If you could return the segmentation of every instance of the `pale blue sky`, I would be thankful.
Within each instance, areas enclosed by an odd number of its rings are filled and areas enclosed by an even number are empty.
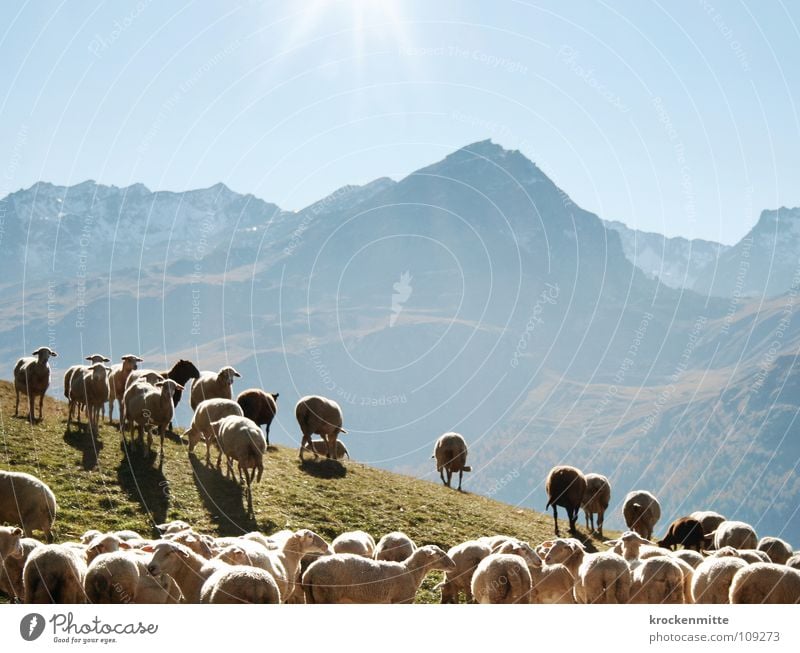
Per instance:
[[[761,209],[800,205],[800,7],[798,3],[697,1],[665,2],[358,1],[258,2],[140,2],[125,3],[9,2],[0,3],[0,195],[41,180],[70,185],[89,178],[121,186],[140,181],[152,189],[206,188],[218,181],[295,210],[348,183],[362,183],[383,175],[400,177],[470,142],[490,138],[531,158],[584,208],[647,230],[734,242],[754,223]]]

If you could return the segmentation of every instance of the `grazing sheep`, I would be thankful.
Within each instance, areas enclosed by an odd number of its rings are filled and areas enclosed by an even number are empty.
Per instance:
[[[689,517],[695,519],[700,522],[704,533],[708,534],[714,531],[726,518],[722,515],[713,511],[695,511],[690,514]]]
[[[473,603],[473,598],[471,587],[471,580],[475,570],[480,562],[493,552],[487,543],[476,541],[468,541],[448,549],[447,556],[452,559],[456,566],[454,570],[447,571],[443,582],[436,587],[441,590],[441,604],[459,603],[459,593],[464,592],[467,603]]]
[[[302,461],[304,447],[310,446],[312,434],[318,434],[327,442],[328,446],[326,456],[331,459],[336,450],[336,445],[339,434],[347,434],[346,430],[342,428],[343,420],[341,408],[337,402],[320,396],[311,395],[302,397],[297,403],[295,409],[296,418],[302,433],[299,456]],[[314,457],[318,458],[318,454],[314,450]]]
[[[156,525],[156,529],[163,535],[180,532],[181,531],[191,529],[191,525],[182,520],[174,520],[172,521]]]
[[[174,410],[172,399],[173,392],[180,387],[174,380],[164,380],[152,385],[144,381],[135,382],[127,388],[123,397],[124,413],[124,419],[130,421],[130,437],[133,438],[133,426],[138,424],[139,440],[143,443],[145,427],[147,430],[147,443],[148,451],[152,449],[152,426],[157,427],[160,440],[160,452],[163,457],[163,444],[167,425],[173,420]],[[132,372],[129,379],[136,373]]]
[[[232,399],[232,387],[235,377],[242,377],[233,367],[225,366],[220,369],[217,373],[210,371],[202,371],[192,385],[190,397],[190,403],[193,410],[195,410],[201,401],[213,398]]]
[[[598,533],[602,538],[603,532],[604,514],[610,504],[611,492],[610,483],[606,477],[600,474],[594,473],[589,473],[585,475],[586,487],[581,503],[585,516],[587,529],[594,533],[594,515],[597,514],[597,521]]]
[[[800,572],[784,565],[758,562],[740,569],[733,578],[729,593],[729,601],[733,604],[795,604],[800,603]]]
[[[260,568],[248,566],[236,566],[214,572],[204,583],[201,590],[200,602],[206,604],[281,604],[281,596],[279,588],[275,580],[270,573]]]
[[[728,546],[738,549],[755,549],[757,545],[758,539],[755,531],[749,524],[739,521],[726,520],[720,524],[713,533],[713,543],[716,550]]]
[[[578,570],[575,587],[575,598],[577,603],[584,604],[625,604],[629,602],[632,580],[630,569],[623,557],[610,551],[586,555]]]
[[[395,531],[387,534],[382,537],[377,544],[374,551],[374,559],[401,562],[408,558],[413,553],[416,548],[415,542],[403,532]]]
[[[478,565],[472,577],[471,584],[471,591],[477,603],[486,604],[505,604],[528,603],[532,586],[531,575],[526,561],[520,555],[503,553],[493,553],[482,560]]]
[[[36,547],[29,555],[24,567],[23,576],[25,603],[85,603],[84,582],[87,565],[74,548],[60,544],[49,544]]]
[[[193,452],[201,438],[206,444],[206,465],[210,465],[210,448],[212,443],[216,444],[216,435],[211,425],[225,417],[232,415],[243,416],[243,412],[239,404],[231,400],[214,398],[202,401],[195,410],[190,427],[184,433],[189,442],[189,453]]]
[[[673,558],[665,556],[656,556],[644,560],[632,570],[632,582],[630,594],[630,603],[645,604],[685,604],[684,587],[684,575],[683,570],[679,562]]]
[[[244,416],[250,419],[260,426],[264,424],[267,446],[269,446],[269,438],[270,426],[277,412],[277,400],[280,393],[269,393],[257,388],[252,388],[243,391],[237,396],[236,401],[242,409]]]
[[[86,559],[87,563],[91,563],[97,556],[108,553],[131,549],[131,545],[113,533],[101,534],[92,539],[86,546]]]
[[[575,532],[579,511],[586,489],[586,479],[580,470],[574,467],[564,465],[552,468],[548,475],[545,486],[548,497],[546,508],[553,507],[555,536],[559,535],[557,516],[557,506],[561,506],[566,509],[569,522],[569,532]]]
[[[205,535],[196,533],[193,530],[189,529],[162,536],[164,540],[180,543],[205,559],[209,559],[213,558],[216,552],[213,543],[213,538]]]
[[[87,600],[91,603],[114,604],[126,604],[135,602],[138,586],[141,578],[149,575],[147,571],[147,554],[136,551],[131,552],[118,550],[99,554],[90,561],[84,580],[84,584]]]
[[[336,537],[331,544],[331,547],[335,553],[340,554],[347,553],[368,558],[374,558],[376,544],[374,539],[370,534],[360,530],[343,533]]]
[[[245,417],[230,415],[212,424],[212,429],[216,432],[216,436],[219,453],[216,467],[220,466],[222,454],[226,456],[227,475],[233,475],[233,460],[237,462],[240,483],[246,482],[246,490],[248,509],[252,512],[252,498],[251,485],[253,481],[260,482],[263,472],[263,457],[266,450],[266,439],[258,425]]]
[[[80,413],[83,407],[83,403],[79,402],[73,407],[74,402],[70,398],[71,380],[76,371],[89,369],[87,365],[80,364],[74,365],[68,368],[64,375],[63,391],[64,395],[68,402],[69,413],[68,424],[71,420],[73,408],[77,408],[77,421],[80,422]],[[93,364],[110,362],[110,359],[102,355],[94,354],[84,358]]]
[[[466,442],[462,435],[454,432],[448,432],[439,437],[435,444],[434,451],[431,457],[436,459],[436,468],[444,485],[450,488],[453,473],[458,472],[459,476],[458,490],[461,491],[463,472],[471,472],[471,467],[466,465],[468,451]],[[445,480],[445,471],[447,475]]]
[[[768,555],[770,561],[777,564],[785,564],[792,557],[793,553],[791,546],[788,542],[779,538],[770,536],[765,536],[758,542],[757,549],[764,552]]]
[[[658,542],[658,545],[672,550],[680,544],[686,549],[693,549],[699,552],[704,545],[705,537],[701,524],[698,520],[688,517],[682,517],[672,521],[664,538]]]
[[[562,564],[546,565],[542,559],[526,542],[516,542],[508,542],[499,549],[498,553],[518,555],[524,559],[531,575],[531,592],[527,602],[533,604],[574,604],[573,594],[575,581],[573,574]]]
[[[89,431],[95,437],[98,433],[101,410],[108,399],[108,375],[109,369],[102,361],[88,366],[78,366],[70,377],[69,396],[70,400],[67,426],[69,430],[72,420],[73,409],[82,405],[86,407],[86,412]]]
[[[36,477],[26,473],[0,470],[0,523],[4,522],[21,526],[26,537],[32,537],[34,529],[42,531],[49,542],[52,538],[52,527],[56,517],[57,506],[55,496],[49,486]]]
[[[4,593],[14,602],[20,603],[24,598],[23,571],[25,563],[30,554],[36,547],[41,546],[40,542],[32,538],[24,538],[22,530],[15,527],[0,527],[0,592]]]
[[[19,406],[20,392],[28,397],[29,411],[28,415],[29,421],[33,424],[35,419],[34,414],[34,403],[37,396],[39,400],[39,421],[42,421],[42,409],[44,396],[50,384],[50,368],[48,363],[49,357],[57,357],[57,353],[47,347],[41,347],[32,353],[32,357],[22,357],[16,362],[13,373],[16,396],[15,411],[14,415],[19,416]]]
[[[517,540],[514,537],[505,535],[495,535],[493,536],[483,536],[478,538],[477,541],[485,544],[489,546],[492,553],[498,552],[499,548],[508,542]]]
[[[184,599],[182,592],[174,579],[166,573],[160,573],[156,577],[147,573],[140,576],[136,590],[135,603],[140,604],[173,604],[182,603]]]
[[[728,603],[730,586],[734,576],[741,569],[749,564],[740,558],[732,556],[713,556],[706,559],[696,567],[692,581],[691,592],[694,603],[703,604],[715,604]]]
[[[184,597],[183,602],[188,603],[198,603],[203,583],[216,571],[230,567],[225,562],[215,559],[207,560],[192,551],[187,547],[176,542],[160,541],[154,544],[143,547],[143,551],[152,553],[147,566],[148,572],[155,577],[164,572],[172,577],[178,585]]]
[[[786,566],[796,569],[800,570],[800,554],[794,554],[785,562]]]
[[[318,455],[326,455],[328,452],[328,443],[324,440],[312,439],[310,445],[307,443],[304,448]],[[340,440],[336,440],[336,447],[332,458],[336,460],[344,459],[344,457],[350,458],[349,452],[344,443]]]
[[[120,416],[122,414],[122,400],[126,386],[126,382],[131,372],[137,369],[138,363],[144,361],[140,357],[130,354],[121,357],[122,362],[112,365],[109,374],[109,423],[113,422],[113,412],[115,400],[119,405]]]
[[[691,549],[683,549],[672,553],[673,557],[685,561],[692,567],[696,569],[698,565],[702,563],[705,558],[698,552]]]
[[[627,527],[648,540],[652,538],[654,527],[661,515],[660,503],[650,492],[642,490],[636,490],[628,493],[623,504],[623,514]]]
[[[302,577],[302,583],[307,603],[381,603],[385,604],[412,603],[418,589],[428,572],[436,569],[446,571],[455,569],[455,563],[436,545],[427,545],[418,548],[409,558],[402,562],[378,561],[351,554],[336,554],[323,557],[310,565]]]

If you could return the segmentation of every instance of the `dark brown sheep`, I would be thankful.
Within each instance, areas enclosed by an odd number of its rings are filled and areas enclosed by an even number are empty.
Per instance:
[[[260,426],[265,424],[265,431],[267,446],[269,446],[269,436],[270,426],[277,412],[277,400],[280,393],[269,393],[257,388],[253,388],[242,391],[237,397],[236,400],[242,410],[245,417],[251,420]]]
[[[671,523],[664,538],[658,542],[659,547],[668,548],[673,551],[677,545],[681,545],[687,549],[693,549],[699,552],[704,545],[705,538],[701,523],[696,519],[689,517],[680,517]]]
[[[557,517],[557,506],[563,506],[567,511],[570,531],[575,532],[576,523],[581,505],[586,489],[586,481],[584,475],[579,469],[569,466],[555,466],[549,473],[546,482],[546,489],[548,496],[546,508],[553,507],[555,535],[559,536]]]

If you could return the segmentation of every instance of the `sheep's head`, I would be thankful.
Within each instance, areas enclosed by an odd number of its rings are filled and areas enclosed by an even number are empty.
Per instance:
[[[182,544],[190,549],[194,552],[206,559],[212,558],[214,554],[207,541],[200,535],[191,530],[183,530],[168,536],[165,539]]]
[[[218,374],[218,378],[226,385],[232,385],[235,377],[242,377],[233,367],[227,366],[222,368],[221,368]]]
[[[88,367],[92,372],[93,377],[98,380],[102,380],[107,378],[108,374],[111,370],[111,368],[107,366],[102,362],[97,362]]]
[[[183,359],[180,359],[173,367],[173,371],[182,375],[190,379],[196,379],[200,377],[200,372],[196,366],[191,361]]]
[[[89,361],[93,363],[108,363],[111,359],[99,354],[94,354],[85,357],[85,360]]]
[[[20,541],[23,535],[22,529],[17,527],[0,527],[0,563],[7,558],[20,558],[23,554],[23,550]]]
[[[53,350],[48,347],[42,347],[32,352],[32,356],[37,356],[40,363],[46,363],[50,357],[57,357],[57,353]]]
[[[215,558],[229,564],[238,565],[251,565],[251,558],[243,547],[234,544],[224,548],[221,552],[216,555]]]
[[[176,390],[184,390],[183,386],[171,379],[167,379],[165,380],[156,382],[154,385],[161,388],[162,395],[165,395],[169,397],[173,396]]]
[[[564,564],[574,557],[582,558],[585,552],[585,548],[581,542],[574,538],[557,538],[557,539],[546,541],[537,547],[537,552],[541,550],[544,552],[544,562],[547,564]]]
[[[328,544],[321,536],[308,529],[300,529],[293,534],[287,541],[283,549],[296,551],[303,554],[310,553],[325,553],[328,549]]]
[[[135,355],[128,354],[121,357],[123,364],[123,368],[127,370],[134,370],[138,369],[138,363],[143,361],[143,359]]]
[[[192,554],[191,550],[184,546],[178,543],[166,541],[160,541],[160,542],[142,547],[143,551],[153,553],[147,567],[148,571],[151,575],[155,576],[161,573],[166,573],[174,576],[187,559],[191,558]]]
[[[500,553],[517,555],[523,558],[529,567],[542,567],[542,559],[532,547],[528,543],[517,540],[511,540],[504,543],[496,552]]]
[[[94,529],[87,530],[81,537],[79,541],[83,544],[88,544],[98,536],[102,535],[101,531]]]
[[[405,561],[409,569],[436,569],[444,571],[454,570],[457,564],[439,547],[435,545],[426,545],[419,548]]]
[[[193,452],[196,446],[199,442],[201,437],[201,432],[193,425],[184,431],[183,435],[188,439],[188,449],[190,453]]]
[[[87,562],[90,562],[99,555],[105,553],[114,552],[123,549],[131,549],[130,545],[126,542],[122,540],[114,534],[109,533],[96,536],[88,545],[86,551]]]
[[[192,527],[187,522],[180,520],[175,520],[160,524],[155,527],[160,533],[164,534],[175,533],[184,530],[188,530]]]

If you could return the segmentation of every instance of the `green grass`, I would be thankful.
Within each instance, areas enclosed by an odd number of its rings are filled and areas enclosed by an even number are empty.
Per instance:
[[[234,535],[254,530],[270,533],[283,528],[310,528],[329,540],[345,530],[363,529],[378,537],[391,530],[403,530],[419,544],[436,544],[446,549],[465,540],[485,535],[508,534],[537,543],[552,536],[552,517],[465,492],[461,493],[434,483],[388,472],[354,462],[319,461],[300,464],[295,449],[278,447],[269,451],[261,484],[253,485],[254,518],[248,515],[241,487],[214,468],[204,467],[204,444],[198,446],[199,459],[188,456],[186,445],[175,438],[166,440],[163,466],[159,469],[158,458],[145,458],[138,448],[127,458],[116,429],[104,423],[95,442],[81,426],[66,432],[66,405],[47,397],[43,422],[31,426],[26,419],[14,417],[14,386],[0,380],[0,467],[31,473],[45,481],[56,494],[59,509],[53,532],[57,541],[75,539],[88,529],[110,530],[133,529],[147,537],[156,535],[152,525],[174,519],[184,519],[200,531],[218,535]],[[438,572],[429,575],[417,597],[419,602],[439,602],[439,594],[431,590],[440,579]],[[595,542],[586,534],[582,537],[592,549]]]

